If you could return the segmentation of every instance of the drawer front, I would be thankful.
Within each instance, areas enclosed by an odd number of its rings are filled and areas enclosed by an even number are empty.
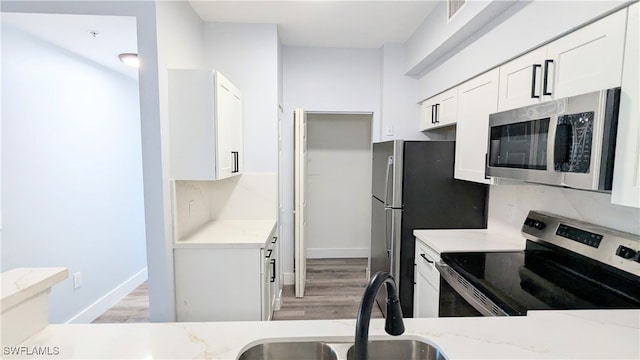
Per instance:
[[[438,271],[435,266],[435,263],[439,261],[440,257],[438,253],[421,242],[416,240],[416,247],[415,262],[417,270],[426,278],[433,287],[437,289],[439,287],[440,275]]]

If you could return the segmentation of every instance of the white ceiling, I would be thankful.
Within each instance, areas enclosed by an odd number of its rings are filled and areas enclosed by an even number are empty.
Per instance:
[[[406,41],[438,3],[438,1],[367,1],[363,0],[351,1],[320,1],[316,0],[278,1],[254,1],[236,0],[232,1],[206,0],[189,0],[192,7],[204,21],[242,23],[269,23],[278,24],[280,39],[284,45],[295,46],[342,47],[365,48],[379,48],[385,43],[402,43]]]
[[[1,13],[2,26],[11,26],[57,46],[126,75],[137,79],[138,70],[125,65],[118,60],[119,53],[137,53],[137,40],[136,21],[135,17],[115,16],[44,14],[12,13]],[[99,33],[95,38],[88,31],[95,31]]]

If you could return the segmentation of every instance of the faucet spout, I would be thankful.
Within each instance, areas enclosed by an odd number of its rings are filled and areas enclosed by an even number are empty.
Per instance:
[[[401,335],[405,330],[402,317],[402,312],[398,296],[397,287],[393,278],[389,273],[380,271],[375,274],[371,279],[366,289],[360,304],[357,316],[355,342],[355,360],[367,360],[368,356],[368,335],[371,312],[375,302],[376,296],[381,286],[385,283],[387,292],[387,314],[385,322],[385,331],[389,334],[395,336]]]

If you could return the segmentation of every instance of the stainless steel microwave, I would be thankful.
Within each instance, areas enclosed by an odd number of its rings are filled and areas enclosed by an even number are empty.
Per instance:
[[[486,175],[490,177],[513,179],[537,183],[604,192],[611,191],[620,93],[620,88],[614,88],[546,102],[512,110],[491,114],[489,118],[489,135],[486,162]]]

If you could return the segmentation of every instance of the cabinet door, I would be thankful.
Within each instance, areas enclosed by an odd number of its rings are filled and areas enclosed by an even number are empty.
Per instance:
[[[262,319],[262,270],[263,258],[260,249],[228,249],[180,248],[174,250],[175,294],[177,321],[233,321],[250,320],[257,321]]]
[[[458,96],[459,106],[458,115],[459,119],[457,123],[456,132],[455,167],[454,177],[458,179],[489,184],[490,180],[485,178],[485,156],[487,149],[489,114],[497,112],[498,102],[498,92],[499,70],[495,69],[474,78],[459,86]]]
[[[499,87],[498,110],[503,111],[511,109],[534,104],[540,102],[541,96],[541,88],[543,72],[543,68],[546,52],[546,48],[539,48],[521,56],[499,67]]]
[[[213,71],[206,70],[169,69],[168,74],[169,127],[170,151],[170,178],[177,180],[216,180],[216,154],[214,100],[215,92]]]
[[[452,125],[456,123],[458,107],[457,92],[457,87],[456,87],[435,96],[424,101],[421,107],[421,113],[420,130],[423,131]]]
[[[629,7],[627,35],[625,49],[618,127],[612,193],[612,203],[632,207],[640,208],[640,97],[639,80],[640,76],[639,67],[640,39],[639,35],[640,31],[639,21],[640,5],[636,3]]]
[[[241,174],[243,171],[244,160],[243,141],[243,108],[242,95],[235,87],[232,93],[233,119],[233,128],[231,140],[231,151],[236,153],[236,162],[234,170],[236,174]]]
[[[437,96],[436,110],[436,114],[435,127],[441,127],[455,124],[457,120],[458,108],[458,88],[456,87],[445,92]]]
[[[415,277],[416,281],[414,295],[414,318],[438,317],[439,297],[439,291],[433,287],[423,273],[424,272],[419,271],[420,265],[416,265]]]
[[[232,90],[232,85],[222,74],[218,73],[216,75],[216,125],[217,153],[217,178],[222,179],[231,176],[235,165],[235,159],[232,148],[235,118],[234,109],[235,105]]]
[[[543,100],[555,99],[621,86],[622,62],[624,50],[625,25],[626,21],[626,8],[585,27],[571,33],[547,45],[547,59],[554,61],[549,67],[548,83],[547,90],[552,95],[546,96]]]
[[[419,130],[422,131],[428,130],[435,126],[435,99],[431,98],[424,101],[421,106],[421,112]]]

